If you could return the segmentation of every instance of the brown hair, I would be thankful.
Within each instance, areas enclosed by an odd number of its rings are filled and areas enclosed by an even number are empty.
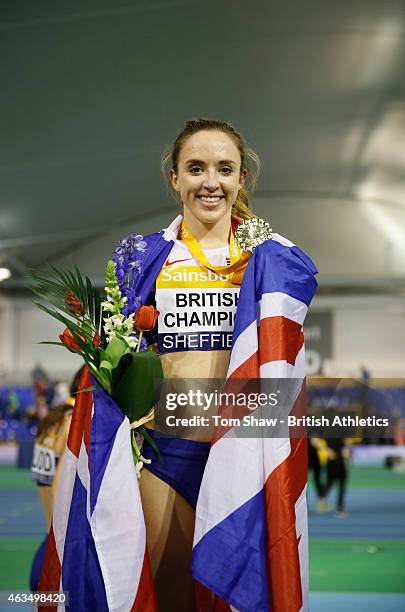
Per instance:
[[[41,443],[54,428],[56,436],[63,422],[65,416],[68,412],[72,411],[72,406],[65,404],[59,406],[53,407],[45,418],[40,421],[37,433],[36,440]]]
[[[52,429],[55,429],[55,433],[57,434],[63,422],[65,415],[72,410],[72,406],[69,404],[63,404],[52,408],[48,414],[39,424],[36,439],[40,442],[44,440],[44,439]],[[71,396],[75,396],[78,391],[81,377],[85,366],[82,366],[75,374],[70,384],[69,391]]]
[[[183,129],[177,137],[171,150],[165,152],[162,158],[162,173],[167,180],[167,167],[170,162],[172,168],[177,174],[178,168],[178,161],[181,149],[188,137],[198,132],[206,130],[219,131],[227,134],[231,137],[238,149],[241,157],[241,171],[246,168],[248,171],[247,182],[249,187],[244,187],[239,190],[238,196],[232,208],[233,215],[241,219],[247,219],[255,216],[251,210],[250,199],[250,193],[254,190],[261,165],[258,155],[250,148],[247,145],[243,138],[230,123],[206,118],[198,118],[187,121]],[[169,190],[177,197],[177,193],[174,192],[169,181]]]

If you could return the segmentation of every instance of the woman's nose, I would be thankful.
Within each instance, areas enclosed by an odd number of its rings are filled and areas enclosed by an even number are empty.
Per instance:
[[[205,177],[204,183],[204,187],[205,187],[210,190],[214,190],[218,188],[219,184],[219,177],[217,171],[214,169],[210,170],[207,170]]]

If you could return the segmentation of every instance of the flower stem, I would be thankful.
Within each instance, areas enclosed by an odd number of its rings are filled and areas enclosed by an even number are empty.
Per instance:
[[[136,350],[136,352],[139,352],[140,350],[141,343],[143,335],[143,330],[140,330],[138,342]]]

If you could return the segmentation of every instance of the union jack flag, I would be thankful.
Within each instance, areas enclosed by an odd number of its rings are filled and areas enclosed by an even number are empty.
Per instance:
[[[306,492],[307,478],[307,445],[305,436],[271,437],[249,438],[238,436],[230,429],[214,440],[205,470],[197,504],[192,569],[193,577],[223,599],[218,609],[245,612],[295,612],[308,610],[308,546]],[[303,324],[308,308],[317,286],[314,276],[317,271],[310,259],[291,242],[275,234],[272,239],[258,246],[251,258],[243,279],[238,306],[227,383],[237,379],[291,379],[292,396],[288,410],[291,415],[302,409],[305,397],[305,364]]]
[[[69,593],[69,604],[65,609],[74,611],[155,612],[157,607],[146,547],[146,534],[138,484],[131,450],[129,421],[109,396],[100,388],[90,392],[82,392],[78,394],[74,408],[61,477],[39,585],[39,591],[64,591]],[[91,388],[92,382],[89,372],[85,371],[80,384],[81,389]],[[48,607],[42,605],[39,610],[48,612]],[[64,610],[65,606],[60,605],[58,610]],[[56,610],[50,607],[49,612]]]

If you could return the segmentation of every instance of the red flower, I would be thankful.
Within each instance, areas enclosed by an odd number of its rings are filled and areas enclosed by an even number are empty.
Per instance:
[[[75,295],[71,290],[68,290],[65,295],[64,302],[68,310],[71,314],[81,316],[85,313],[85,309],[82,303]]]
[[[80,351],[82,349],[81,348],[72,333],[67,327],[63,332],[63,334],[59,335],[59,338],[62,343],[67,348],[72,352]],[[86,340],[80,335],[77,336],[84,342]]]
[[[155,327],[157,319],[160,313],[155,309],[153,305],[148,306],[144,305],[137,310],[135,315],[134,322],[134,326],[137,330],[142,331],[151,331]]]
[[[60,340],[65,347],[72,352],[82,351],[82,347],[79,344],[71,331],[67,327],[59,337]],[[100,346],[101,339],[98,333],[96,333],[91,343],[97,348]],[[81,335],[77,333],[77,337],[85,343],[86,343],[86,339]]]

